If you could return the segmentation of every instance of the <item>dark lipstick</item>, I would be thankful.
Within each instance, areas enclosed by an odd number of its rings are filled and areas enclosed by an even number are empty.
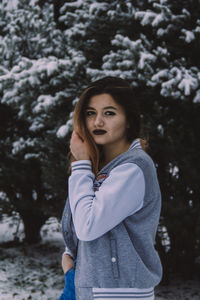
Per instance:
[[[104,130],[95,130],[92,132],[96,135],[102,135],[106,133],[106,131]]]

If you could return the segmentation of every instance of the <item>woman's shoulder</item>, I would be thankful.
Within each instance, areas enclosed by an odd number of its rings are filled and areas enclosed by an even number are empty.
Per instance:
[[[99,174],[105,173],[108,174],[117,167],[124,165],[128,168],[135,168],[136,164],[140,169],[144,169],[148,166],[152,168],[152,167],[156,167],[154,165],[154,163],[150,156],[141,148],[136,148],[134,149],[130,149],[127,151],[123,153],[110,162],[109,164],[102,168]]]
[[[127,163],[134,164],[138,165],[142,169],[148,166],[154,166],[154,163],[152,159],[149,154],[142,149],[138,148],[136,149],[130,149],[130,150],[126,152],[119,158],[118,163],[116,160],[116,165],[126,164]]]

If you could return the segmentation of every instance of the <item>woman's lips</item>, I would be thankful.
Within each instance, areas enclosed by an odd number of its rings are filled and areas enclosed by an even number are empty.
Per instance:
[[[96,135],[102,135],[106,133],[106,131],[104,130],[95,130],[92,132]]]

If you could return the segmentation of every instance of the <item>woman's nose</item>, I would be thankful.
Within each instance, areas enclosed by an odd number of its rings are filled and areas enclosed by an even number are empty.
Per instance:
[[[101,115],[97,115],[95,121],[95,125],[98,126],[102,126],[104,123],[103,117]]]

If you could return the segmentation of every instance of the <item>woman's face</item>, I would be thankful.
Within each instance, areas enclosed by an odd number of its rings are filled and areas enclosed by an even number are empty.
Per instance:
[[[116,145],[116,147],[123,144],[123,143],[127,143],[126,132],[128,126],[125,113],[123,107],[115,102],[115,101],[110,94],[104,93],[105,94],[96,95],[90,98],[88,105],[85,112],[86,118],[86,125],[96,144],[103,145]]]

